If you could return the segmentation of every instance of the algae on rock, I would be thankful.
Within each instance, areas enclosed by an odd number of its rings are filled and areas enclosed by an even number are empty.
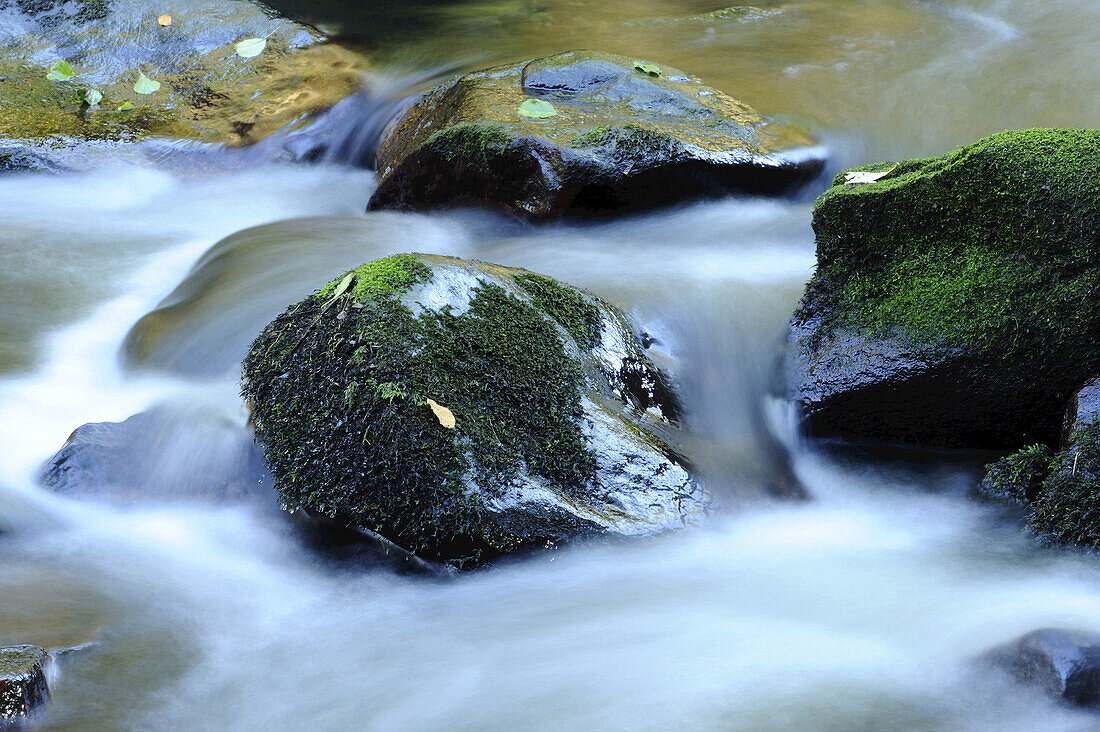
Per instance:
[[[130,141],[154,135],[242,145],[253,142],[305,116],[329,107],[358,89],[362,58],[327,42],[318,31],[275,16],[261,5],[244,0],[205,0],[174,11],[174,24],[163,28],[144,4],[126,0],[83,1],[76,3],[1,1],[19,21],[0,29],[0,136],[57,146],[77,140]],[[48,80],[41,60],[61,49],[77,75],[70,82]],[[233,42],[250,35],[268,38],[265,52],[252,60],[232,56]],[[133,85],[142,73],[163,84],[154,94],[137,94]],[[82,105],[81,87],[94,88],[105,96],[97,107]]]
[[[257,339],[244,363],[243,394],[251,402],[256,429],[284,502],[373,532],[426,559],[469,567],[522,547],[542,546],[590,534],[645,534],[676,527],[700,518],[709,501],[665,439],[675,433],[670,421],[678,412],[668,389],[621,316],[605,302],[550,279],[516,269],[438,256],[400,255],[371,262],[351,272],[352,284],[340,294],[341,277],[279,316]],[[452,411],[456,428],[443,429],[426,402],[430,399]]]
[[[601,213],[666,205],[688,197],[741,191],[776,194],[813,177],[823,168],[822,152],[802,131],[769,121],[743,103],[675,69],[663,67],[659,77],[637,70],[635,60],[610,54],[576,51],[483,70],[457,77],[424,95],[388,126],[376,154],[381,183],[371,199],[370,208],[422,209],[447,206],[474,205],[500,209],[530,220],[547,220],[565,215]],[[526,116],[516,110],[531,100],[551,103],[557,114],[545,118]]]

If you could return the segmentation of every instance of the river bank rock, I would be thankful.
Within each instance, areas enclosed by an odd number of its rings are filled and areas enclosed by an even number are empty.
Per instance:
[[[503,210],[529,220],[553,219],[568,214],[606,213],[669,204],[690,196],[725,194],[732,190],[760,193],[778,193],[815,176],[823,167],[823,152],[802,132],[769,121],[743,103],[675,69],[646,64],[621,56],[591,52],[571,52],[464,74],[427,93],[394,121],[383,135],[376,157],[381,180],[368,207],[414,210],[471,205]],[[536,116],[526,116],[520,111],[533,103]]]
[[[0,730],[13,729],[22,722],[34,716],[49,701],[49,692],[46,676],[46,667],[49,657],[44,649],[31,645],[17,645],[6,647],[0,647]]]
[[[983,660],[1006,673],[1018,682],[1037,689],[1054,697],[1078,706],[1095,707],[1100,705],[1100,635],[1059,629],[1042,629],[1027,634],[1019,639],[995,648],[984,655]]]
[[[521,548],[540,547],[584,536],[651,534],[699,521],[711,499],[689,474],[674,446],[678,409],[675,397],[622,315],[605,301],[548,278],[517,269],[441,256],[397,255],[363,265],[294,306],[270,324],[256,340],[244,362],[242,392],[252,405],[255,427],[284,503],[373,533],[426,560],[468,568]]]
[[[1028,527],[1038,538],[1053,543],[1100,548],[1100,379],[1092,379],[1072,398],[1066,412],[1065,429],[1060,451],[1055,455],[1044,445],[1033,445],[1022,449],[989,466],[979,492],[987,497],[1015,502],[1026,506]]]
[[[1065,402],[1083,381],[1100,370],[1100,299],[1100,135],[1097,130],[1027,130],[1001,133],[937,158],[867,166],[862,173],[875,173],[873,181],[848,184],[843,173],[817,201],[813,214],[818,266],[792,319],[789,337],[792,392],[813,435],[931,445],[1006,449],[1036,442],[1057,445]]]
[[[262,453],[255,445],[250,431],[244,425],[202,410],[160,405],[118,423],[108,422],[86,424],[76,429],[64,445],[43,468],[39,478],[43,485],[59,493],[81,499],[94,498],[122,504],[193,501],[236,501],[267,494],[262,484],[267,472]]]
[[[72,2],[49,0],[0,0],[0,137],[32,143],[48,154],[79,142],[126,142],[153,136],[247,145],[304,116],[326,108],[358,90],[362,58],[327,42],[317,30],[279,17],[261,5],[243,0],[205,0],[171,8],[171,25],[163,26],[157,19],[169,8],[142,0],[79,0]],[[259,55],[248,59],[235,54],[235,43],[248,38],[266,38],[266,45]],[[46,78],[54,62],[66,61],[74,75],[69,81]],[[153,93],[139,94],[134,85],[143,75],[161,85]],[[84,104],[82,88],[103,94],[97,105]]]

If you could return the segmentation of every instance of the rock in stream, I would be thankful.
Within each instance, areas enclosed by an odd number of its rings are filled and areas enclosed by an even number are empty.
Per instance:
[[[707,492],[694,480],[675,448],[679,407],[664,375],[653,365],[624,316],[606,301],[556,281],[523,270],[441,256],[399,255],[369,263],[337,279],[276,318],[255,341],[244,363],[243,393],[252,405],[256,429],[284,503],[376,534],[425,560],[467,568],[523,548],[541,547],[592,535],[643,536],[699,522],[711,504]]]
[[[369,208],[422,209],[470,205],[500,209],[529,220],[555,219],[567,214],[599,214],[671,204],[691,196],[724,194],[733,191],[776,194],[813,177],[823,169],[823,153],[804,132],[769,121],[743,103],[674,68],[651,65],[613,54],[575,51],[465,74],[431,91],[400,115],[384,134],[376,156],[381,181],[370,201]],[[536,113],[551,116],[527,117],[520,111],[537,102]]]

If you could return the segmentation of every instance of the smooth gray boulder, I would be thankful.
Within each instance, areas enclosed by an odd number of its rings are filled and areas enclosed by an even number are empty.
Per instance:
[[[1094,707],[1100,704],[1100,635],[1094,633],[1078,632],[1061,629],[1041,629],[991,650],[982,659],[1003,671],[1017,681],[1077,706]]]

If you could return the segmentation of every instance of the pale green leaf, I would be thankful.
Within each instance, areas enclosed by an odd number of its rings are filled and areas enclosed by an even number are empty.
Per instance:
[[[81,89],[81,97],[85,103],[91,106],[97,106],[103,98],[102,92],[92,89]]]
[[[336,288],[333,294],[333,299],[338,298],[345,293],[350,286],[354,278],[354,274],[349,272],[341,281]]]
[[[161,83],[145,76],[144,73],[139,72],[139,78],[133,88],[136,93],[144,95],[155,93],[157,91],[161,88]]]
[[[131,102],[127,101],[122,104],[118,107],[118,111],[125,111],[131,109],[133,109],[135,105]]]
[[[54,81],[70,81],[75,75],[70,65],[65,60],[59,60],[52,65],[46,79]]]
[[[661,72],[660,67],[654,64],[650,64],[639,61],[635,61],[634,66],[635,69],[643,72],[652,76],[660,76]]]
[[[252,58],[257,56],[264,51],[267,43],[266,39],[262,38],[250,38],[241,41],[235,44],[236,54],[243,58]]]
[[[527,99],[518,107],[518,112],[521,116],[537,118],[547,118],[557,115],[557,111],[552,104],[543,100],[533,99]]]
[[[845,173],[845,184],[859,184],[872,183],[892,173],[899,166],[896,164],[888,170],[880,172],[864,171],[849,171]]]

